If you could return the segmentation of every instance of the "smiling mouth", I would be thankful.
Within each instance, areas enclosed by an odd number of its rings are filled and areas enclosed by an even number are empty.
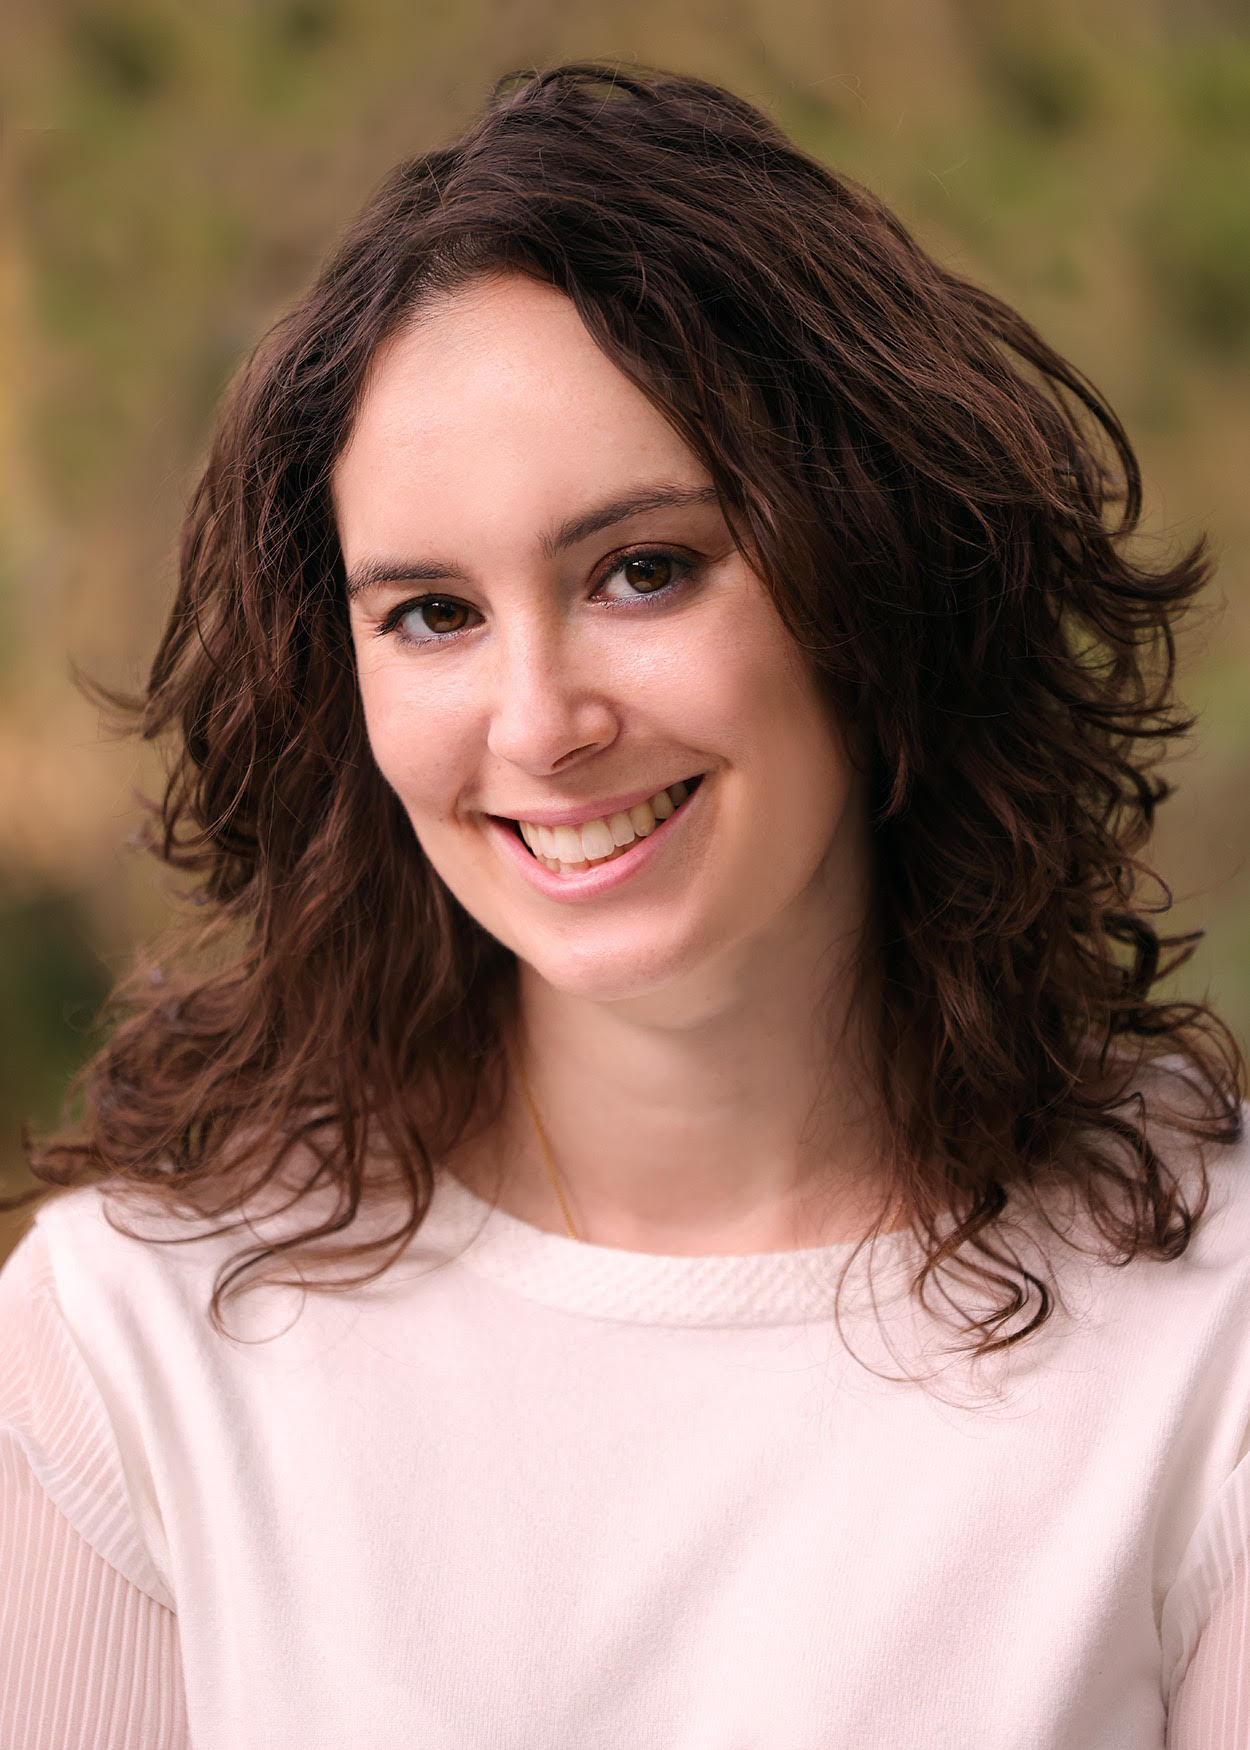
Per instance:
[[[657,826],[679,811],[701,783],[703,773],[673,784],[626,811],[582,823],[580,827],[551,828],[524,821],[515,821],[510,824],[534,857],[553,873],[578,874],[619,857],[637,840],[649,836]]]

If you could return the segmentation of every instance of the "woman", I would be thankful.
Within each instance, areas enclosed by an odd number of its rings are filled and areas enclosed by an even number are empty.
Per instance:
[[[138,975],[114,1038],[87,1073],[85,1123],[34,1154],[53,1198],[5,1270],[6,1745],[227,1746],[937,1745],[1212,1750],[1246,1743],[1250,1518],[1250,1215],[1236,1047],[1206,1010],[1151,995],[1170,958],[1139,893],[1139,852],[1164,789],[1149,758],[1188,726],[1171,701],[1172,625],[1206,574],[1201,550],[1154,570],[1131,556],[1139,480],[1127,438],[1098,395],[1008,308],[935,265],[871,196],[801,156],[749,105],[694,80],[568,66],[503,91],[464,140],[397,170],[296,310],[264,341],[231,397],[187,522],[179,594],[144,703],[143,732],[178,737],[155,848],[198,879],[214,955]]]

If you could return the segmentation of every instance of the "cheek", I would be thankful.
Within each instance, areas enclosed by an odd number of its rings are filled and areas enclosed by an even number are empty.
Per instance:
[[[841,738],[806,661],[783,624],[762,585],[757,584],[734,615],[723,618],[698,658],[692,652],[675,696],[722,727],[737,758],[752,766],[761,761],[781,761],[778,779],[791,764],[827,771],[843,761]]]
[[[418,689],[411,674],[398,665],[365,659],[358,667],[359,687],[368,738],[376,765],[412,817],[448,811],[462,783],[466,765],[466,728],[462,713],[443,700],[430,697],[427,689]]]

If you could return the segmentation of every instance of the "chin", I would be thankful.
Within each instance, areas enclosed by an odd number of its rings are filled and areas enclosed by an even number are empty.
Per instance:
[[[689,957],[652,952],[641,958],[634,952],[593,951],[584,953],[535,950],[518,952],[518,958],[549,986],[565,995],[587,1001],[609,1003],[651,996],[681,980],[691,969]]]

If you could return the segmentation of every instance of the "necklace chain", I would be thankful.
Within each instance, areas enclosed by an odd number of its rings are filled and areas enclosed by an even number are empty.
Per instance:
[[[578,1241],[580,1237],[573,1223],[556,1169],[552,1153],[546,1134],[539,1117],[526,1070],[523,1057],[518,1056],[519,1077],[529,1111],[551,1183],[561,1210],[570,1237]]]
[[[578,1241],[581,1237],[573,1223],[545,1130],[540,1119],[525,1066],[523,1057],[518,1055],[517,1064],[520,1082],[549,1178],[565,1222],[569,1237]],[[895,1205],[889,1223],[882,1231],[882,1235],[892,1233],[897,1225],[902,1211],[903,1200],[899,1198]]]

